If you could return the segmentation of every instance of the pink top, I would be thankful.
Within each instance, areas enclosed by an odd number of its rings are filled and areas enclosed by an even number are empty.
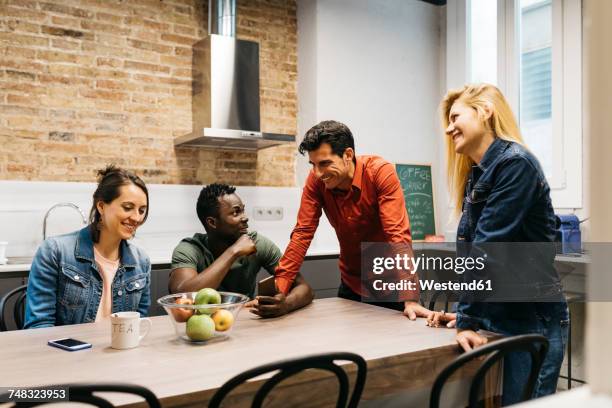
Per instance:
[[[119,259],[113,261],[103,257],[94,246],[94,254],[96,263],[103,282],[101,298],[95,321],[97,322],[104,318],[109,317],[112,312],[112,284],[119,265]]]

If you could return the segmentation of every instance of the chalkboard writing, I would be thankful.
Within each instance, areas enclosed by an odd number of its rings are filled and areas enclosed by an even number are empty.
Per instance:
[[[412,236],[413,240],[421,240],[425,239],[425,235],[435,234],[435,223],[433,193],[431,165],[396,164],[396,169],[404,195],[407,211],[409,216]]]

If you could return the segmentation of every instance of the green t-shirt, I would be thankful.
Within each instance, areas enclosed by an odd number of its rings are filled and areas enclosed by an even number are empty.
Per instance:
[[[235,261],[217,290],[241,293],[253,298],[255,294],[256,282],[256,277],[260,269],[263,268],[273,275],[276,267],[282,255],[281,251],[272,241],[256,232],[249,232],[249,237],[254,241],[257,252],[247,257],[242,257]],[[196,233],[192,238],[184,238],[173,251],[171,269],[184,268],[191,268],[200,273],[214,262],[215,258],[209,248],[207,234]]]

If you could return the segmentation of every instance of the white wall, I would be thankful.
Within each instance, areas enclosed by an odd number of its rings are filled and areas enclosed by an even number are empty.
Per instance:
[[[590,190],[590,214],[592,218],[592,241],[604,243],[609,246],[612,241],[612,213],[609,208],[612,197],[612,190],[610,181],[612,177],[612,162],[609,157],[612,150],[612,141],[610,134],[612,119],[609,112],[612,81],[609,74],[612,69],[612,52],[609,44],[612,39],[612,26],[608,23],[612,17],[612,2],[597,0],[583,0],[584,46],[584,85],[585,139],[589,141],[587,160],[592,188]],[[612,302],[590,302],[588,306],[587,335],[587,353],[588,381],[593,392],[612,395],[612,349],[610,345],[612,334],[609,322],[612,311]],[[593,256],[593,261],[588,270],[588,293],[598,299],[609,299],[612,280],[610,272],[609,255],[600,253]]]
[[[357,154],[379,155],[394,163],[432,163],[434,175],[438,174],[441,167],[439,152],[442,140],[437,110],[442,94],[441,80],[444,72],[441,27],[444,22],[444,7],[439,7],[416,0],[303,0],[298,2],[298,140],[312,126],[322,120],[334,119],[345,123],[352,131],[356,141]],[[445,185],[434,176],[437,226],[438,234],[443,232],[447,211]],[[298,185],[302,186],[309,169],[306,158],[299,157],[297,167]]]
[[[7,257],[31,257],[42,241],[42,225],[45,212],[53,205],[60,202],[71,202],[78,205],[87,216],[92,202],[92,195],[96,187],[95,183],[0,181],[0,241],[8,241]],[[144,225],[138,229],[134,243],[146,250],[151,258],[169,261],[174,248],[182,238],[192,235],[196,232],[203,232],[203,228],[198,220],[195,207],[201,186],[189,185],[162,185],[150,184],[149,189],[150,212],[148,219]],[[250,229],[258,231],[272,240],[284,251],[289,239],[290,233],[295,223],[301,192],[299,188],[253,187],[238,187],[237,191],[245,204],[248,216]],[[59,208],[51,213],[48,219],[48,236],[62,234],[82,228],[81,216],[72,208]],[[327,220],[323,219],[311,246],[311,253],[338,251],[338,243],[334,232]],[[284,216],[282,220],[274,221],[257,220],[253,215],[253,209],[255,207],[283,207]]]

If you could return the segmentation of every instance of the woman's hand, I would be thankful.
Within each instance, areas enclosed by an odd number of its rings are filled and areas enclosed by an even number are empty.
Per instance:
[[[456,323],[456,313],[449,313],[442,311],[440,312],[434,312],[428,317],[427,322],[427,326],[432,327],[439,328],[443,324],[449,328],[455,327]]]
[[[462,330],[457,333],[456,338],[457,343],[462,347],[465,352],[470,351],[475,348],[487,343],[488,339],[474,331],[470,330]]]

